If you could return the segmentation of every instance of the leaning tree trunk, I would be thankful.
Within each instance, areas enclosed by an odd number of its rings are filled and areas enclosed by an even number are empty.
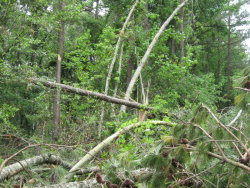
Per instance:
[[[121,29],[120,34],[118,40],[116,44],[114,55],[111,63],[109,67],[108,74],[106,79],[104,95],[108,95],[109,86],[113,70],[115,62],[116,62],[117,56],[122,39],[121,35],[124,33],[127,26],[132,15],[134,11],[136,6],[138,5],[139,1],[140,0],[136,0],[136,1],[132,7],[130,11],[124,24],[123,23],[122,31]],[[104,117],[105,109],[104,105],[102,105],[101,115],[101,119],[98,128],[98,136],[100,137],[102,129]]]
[[[112,135],[107,138],[91,150],[77,163],[70,169],[69,174],[65,177],[63,181],[64,183],[71,179],[72,177],[78,169],[79,169],[87,162],[91,159],[100,151],[105,147],[111,143],[122,134],[126,133],[128,131],[133,128],[138,126],[142,124],[142,122],[137,123],[131,124],[118,131]],[[164,121],[149,121],[144,123],[151,123],[157,125],[173,125],[170,123],[168,123]]]
[[[152,41],[143,57],[134,74],[128,86],[125,94],[125,98],[123,99],[128,100],[130,97],[131,93],[138,78],[149,57],[150,54],[157,42],[159,38],[164,31],[167,26],[168,26],[170,22],[179,11],[188,1],[189,0],[186,0],[178,6],[173,12],[170,16],[164,23],[161,27],[159,31],[157,33]],[[126,107],[124,106],[122,106],[121,109],[122,112],[124,112],[126,111]]]

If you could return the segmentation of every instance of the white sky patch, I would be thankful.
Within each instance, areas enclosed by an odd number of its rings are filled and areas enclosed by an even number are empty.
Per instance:
[[[249,24],[243,25],[239,27],[238,26],[238,30],[242,30],[243,32],[243,29],[245,33],[250,32],[250,22]],[[244,44],[246,48],[250,55],[250,38],[248,38],[242,43]],[[241,7],[242,11],[247,11],[250,15],[250,4],[246,4]],[[250,16],[248,16],[248,18],[246,20],[250,21]]]
[[[98,9],[99,13],[97,13],[101,16],[104,16],[108,13],[109,9],[104,7],[104,2],[103,4],[102,0],[99,1],[99,5]],[[93,14],[95,11],[95,7],[96,9],[97,4],[95,1],[93,4],[93,9],[94,7]]]
[[[53,10],[53,8],[50,4],[47,8],[47,11],[52,12]]]

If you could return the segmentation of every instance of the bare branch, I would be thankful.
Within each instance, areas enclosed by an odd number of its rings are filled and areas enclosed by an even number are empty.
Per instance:
[[[191,124],[194,126],[198,128],[203,131],[206,136],[212,140],[210,141],[213,141],[216,145],[220,152],[223,157],[226,158],[226,157],[222,149],[216,140],[204,129],[200,126],[196,124]]]
[[[240,110],[236,116],[227,126],[230,127],[236,122],[241,115],[242,114],[242,110]]]
[[[91,91],[73,87],[68,85],[56,83],[55,82],[45,81],[37,79],[30,79],[31,82],[36,83],[42,83],[44,86],[54,88],[60,87],[66,91],[77,94],[85,96],[89,96],[97,99],[112,103],[124,105],[133,108],[149,110],[153,110],[153,108],[151,107],[146,107],[142,104],[136,102],[132,102],[122,99],[121,99],[96,92]]]
[[[234,133],[230,131],[227,126],[224,125],[214,114],[209,108],[204,105],[201,106],[208,111],[218,124],[220,127],[221,127],[232,136],[232,137],[236,139],[244,149],[247,153],[248,151],[248,150],[246,146],[242,142],[235,134],[232,134]]]
[[[235,89],[237,89],[245,91],[250,92],[250,89],[238,87],[235,87]]]
[[[239,162],[226,158],[226,159],[222,156],[214,153],[212,152],[206,151],[208,152],[204,152],[211,156],[220,160],[228,163],[235,166],[245,170],[249,173],[250,173],[250,167]],[[200,151],[196,149],[198,148],[191,146],[187,147],[189,148],[184,148],[191,151],[195,151],[199,152]],[[177,149],[179,147],[164,147],[167,148]]]

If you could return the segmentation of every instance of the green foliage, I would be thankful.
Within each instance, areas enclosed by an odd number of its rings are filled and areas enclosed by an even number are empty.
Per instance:
[[[142,162],[142,164],[143,166],[152,168],[158,170],[156,171],[160,171],[164,168],[168,167],[170,162],[170,161],[165,158],[164,156],[157,154],[158,155],[154,154],[149,154],[149,155],[145,157],[145,158]]]
[[[15,114],[18,110],[19,109],[14,107],[7,105],[9,104],[2,104],[4,105],[0,106],[0,121],[1,131],[6,132],[4,131],[8,131],[8,129],[15,129],[15,128],[11,122],[11,118],[13,118]]]
[[[216,145],[198,126],[207,131],[213,138],[217,140],[225,153],[231,160],[239,161],[239,155],[232,143],[232,136],[223,130],[209,114],[206,110],[200,108],[200,104],[209,105],[225,125],[231,122],[242,108],[244,112],[234,124],[235,130],[231,130],[243,143],[250,137],[249,120],[249,93],[242,90],[233,91],[233,87],[244,87],[249,80],[249,73],[247,55],[241,43],[246,36],[235,27],[247,24],[246,14],[241,13],[240,8],[246,1],[240,1],[236,3],[226,0],[212,0],[208,1],[191,1],[184,7],[184,22],[179,14],[172,20],[154,47],[141,74],[141,80],[137,82],[130,99],[142,103],[145,90],[149,89],[148,97],[149,105],[156,110],[148,112],[148,118],[174,123],[173,127],[144,123],[120,137],[98,156],[98,165],[103,166],[108,179],[114,183],[121,183],[117,172],[126,171],[126,177],[133,178],[129,171],[147,166],[157,171],[139,182],[146,187],[157,187],[178,186],[182,180],[195,174],[202,174],[191,179],[193,183],[202,182],[204,187],[238,187],[246,187],[250,184],[246,174],[240,169],[207,155],[207,151],[221,154]],[[130,79],[151,42],[161,25],[181,1],[144,0],[140,1],[133,14],[124,33],[120,31],[134,0],[107,0],[99,1],[99,6],[94,6],[94,1],[64,0],[65,6],[61,11],[58,0],[20,1],[0,1],[0,105],[0,121],[1,135],[14,134],[31,144],[51,142],[54,128],[52,111],[53,107],[54,90],[48,89],[39,84],[35,85],[27,80],[31,77],[42,77],[46,80],[55,81],[55,73],[59,42],[58,33],[61,23],[65,24],[64,46],[61,83],[103,93],[109,66],[113,58],[117,38],[121,37],[123,45],[123,57],[120,58],[118,53],[111,79],[108,94],[113,96],[115,84],[120,83],[116,95],[122,99]],[[66,145],[77,145],[75,150],[35,149],[28,150],[18,157],[19,160],[43,153],[52,152],[71,160],[76,161],[99,142],[97,138],[97,128],[100,121],[100,113],[103,103],[96,99],[72,94],[61,91],[61,121],[60,126],[61,132],[57,142]],[[130,124],[137,122],[137,111],[130,109],[122,115],[119,110],[120,106],[112,106],[105,102],[104,125],[101,138],[105,138]],[[23,173],[27,177],[35,177],[38,186],[59,182],[66,172],[59,167],[49,172],[38,175]],[[0,152],[0,160],[27,145],[25,141],[15,147],[15,141],[2,138],[1,147],[5,149]],[[118,59],[122,60],[121,74],[117,73]],[[181,57],[181,44],[184,40],[184,57]],[[207,172],[200,173],[214,165],[218,165]],[[184,30],[181,34],[180,23],[184,23]],[[246,137],[240,135],[237,129],[241,129]],[[75,176],[75,180],[83,180],[85,176],[79,177]],[[184,139],[188,139],[188,144],[180,143]],[[189,143],[196,151],[189,150]],[[5,184],[11,185],[14,178]],[[242,150],[237,140],[236,145]]]

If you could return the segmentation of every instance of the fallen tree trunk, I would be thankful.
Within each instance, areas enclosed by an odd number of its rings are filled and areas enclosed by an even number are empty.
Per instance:
[[[58,184],[42,187],[40,188],[100,188],[105,187],[101,184],[97,183],[96,178],[92,178],[94,179],[84,180],[86,181],[74,182]],[[130,174],[136,182],[137,181],[143,181],[145,178],[146,180],[148,176],[152,175],[152,173],[155,173],[155,170],[146,168],[141,168],[143,169],[138,169],[130,172]],[[119,179],[123,180],[127,179],[125,173],[120,171],[118,175]],[[104,179],[106,179],[105,176],[104,177],[103,175]]]
[[[76,175],[83,175],[89,173],[93,173],[100,172],[101,170],[101,168],[97,167],[89,167],[87,168],[81,169],[76,172]],[[49,171],[51,171],[52,168],[40,168],[36,169],[32,169],[32,171],[37,173],[41,173]],[[70,170],[70,168],[67,168],[65,169]]]
[[[132,102],[127,100],[121,99],[96,92],[91,91],[73,87],[68,85],[62,84],[57,83],[49,81],[44,81],[37,79],[29,79],[34,83],[41,83],[45,86],[53,88],[58,88],[58,87],[66,91],[77,94],[85,96],[93,97],[94,98],[108,102],[117,104],[124,105],[128,107],[139,109],[149,110],[153,110],[153,108],[151,107],[147,107],[144,105],[136,102]]]
[[[43,187],[39,187],[42,188],[101,188],[104,186],[98,183],[97,182],[95,178],[92,179],[86,180],[87,181],[75,182],[65,183],[52,185]]]
[[[44,155],[36,156],[32,158],[26,159],[10,165],[2,169],[2,170],[0,173],[0,182],[1,182],[24,170],[25,170],[25,168],[37,165],[46,164],[50,164],[59,165],[68,170],[70,170],[72,167],[73,166],[69,163],[65,161],[64,161],[59,157],[54,155],[46,154]],[[97,172],[101,170],[99,167],[88,167],[90,168],[80,169],[76,171],[76,175],[80,175],[92,172]],[[44,169],[40,169],[41,173],[43,170]],[[50,167],[49,169],[45,169],[47,170],[51,170]],[[37,172],[39,171],[38,169]]]
[[[71,179],[71,177],[75,174],[77,170],[81,168],[85,163],[91,159],[100,151],[105,147],[108,145],[122,134],[123,134],[133,128],[142,124],[143,122],[141,122],[137,123],[131,124],[116,132],[112,135],[107,138],[91,150],[77,163],[70,169],[69,174],[65,177],[63,181],[64,183]],[[168,123],[164,121],[149,121],[144,123],[149,123],[159,125],[173,125],[170,123]]]
[[[44,163],[51,164],[60,165],[67,169],[69,169],[71,168],[71,164],[62,160],[60,157],[54,155],[46,154],[44,155],[42,155],[27,159],[23,160],[8,166],[3,168],[1,172],[0,173],[0,182],[4,181],[5,179],[9,178],[23,170],[28,167],[30,167],[35,165],[46,164]]]

